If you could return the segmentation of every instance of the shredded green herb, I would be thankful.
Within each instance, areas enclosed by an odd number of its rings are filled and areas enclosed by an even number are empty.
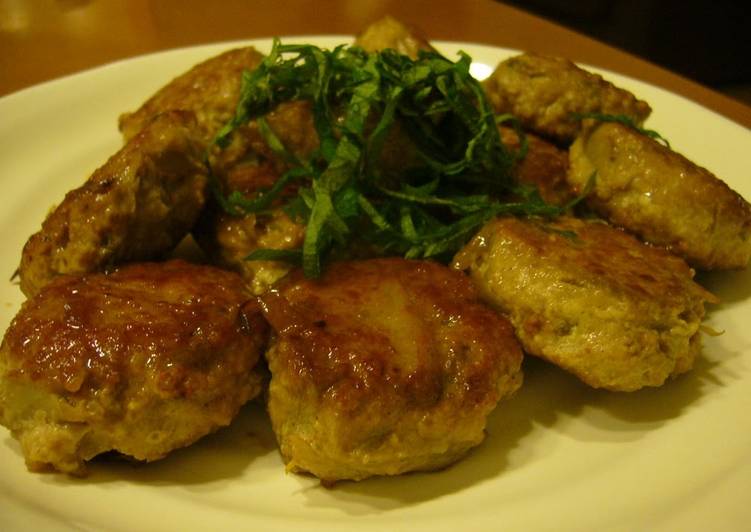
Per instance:
[[[221,147],[227,146],[235,129],[255,119],[266,143],[290,167],[271,188],[251,199],[234,192],[226,196],[215,186],[220,205],[231,214],[263,212],[280,199],[284,190],[294,182],[298,194],[282,205],[286,213],[307,225],[301,250],[257,250],[247,258],[253,260],[287,260],[301,263],[307,277],[319,277],[326,254],[336,248],[344,248],[355,237],[385,252],[412,258],[449,258],[489,219],[500,214],[556,216],[564,209],[544,203],[536,189],[519,185],[511,178],[511,166],[526,153],[526,142],[520,129],[521,150],[513,151],[501,142],[495,117],[479,83],[469,73],[471,58],[462,52],[455,63],[434,52],[422,52],[416,61],[391,50],[370,54],[355,46],[340,46],[329,51],[310,45],[285,45],[275,39],[272,50],[257,69],[243,74],[240,100],[235,116],[217,135],[214,142]],[[281,142],[263,117],[283,102],[309,100],[320,147],[306,160],[298,160]],[[397,177],[385,175],[380,161],[385,144],[396,123],[413,147],[421,164],[403,170]],[[500,117],[501,121],[515,122],[509,117]]]
[[[638,126],[631,117],[625,115],[619,114],[618,115],[598,113],[574,113],[573,118],[577,120],[592,119],[604,122],[615,122],[626,126],[646,136],[664,144],[666,147],[670,148],[670,144],[668,140],[655,130],[647,129]]]

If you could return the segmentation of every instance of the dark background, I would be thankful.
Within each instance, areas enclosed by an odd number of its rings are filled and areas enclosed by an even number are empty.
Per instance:
[[[722,0],[708,1],[641,0],[507,0],[505,2],[558,23],[641,57],[675,72],[751,104],[751,2]]]

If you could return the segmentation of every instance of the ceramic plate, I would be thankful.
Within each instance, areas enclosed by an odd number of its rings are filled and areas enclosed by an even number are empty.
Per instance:
[[[572,377],[541,362],[525,361],[526,383],[517,395],[499,406],[490,419],[487,440],[462,461],[445,471],[340,484],[327,490],[312,478],[285,473],[268,420],[259,406],[250,404],[232,426],[154,464],[136,466],[128,463],[96,462],[85,480],[27,472],[19,448],[6,429],[0,427],[0,529],[7,530],[282,530],[534,530],[543,529],[610,530],[678,530],[739,529],[748,526],[751,474],[751,273],[744,271],[699,277],[724,302],[711,308],[707,323],[725,334],[705,338],[705,350],[694,371],[659,388],[623,395],[590,390]],[[121,144],[116,125],[119,113],[133,109],[166,82],[195,63],[238,43],[227,43],[159,53],[114,64],[37,86],[0,99],[0,178],[4,199],[0,219],[0,277],[0,325],[4,329],[23,301],[18,285],[10,281],[26,238],[38,228],[47,210],[107,159]],[[655,110],[647,125],[669,138],[673,147],[716,173],[747,198],[751,198],[751,179],[747,179],[751,132],[697,104],[637,80],[605,72],[607,78],[649,102]],[[476,74],[483,75],[513,51],[470,44],[436,43],[451,58],[460,48],[474,57]],[[308,42],[329,47],[346,40],[338,37],[286,38],[285,42]],[[250,42],[268,52],[269,40]]]

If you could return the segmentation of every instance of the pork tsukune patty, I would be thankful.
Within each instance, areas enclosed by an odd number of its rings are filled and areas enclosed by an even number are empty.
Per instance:
[[[693,272],[683,260],[662,250],[642,243],[629,235],[602,222],[563,217],[553,222],[508,217],[494,220],[485,225],[478,234],[455,258],[454,267],[467,271],[486,301],[508,315],[526,352],[543,358],[571,372],[593,387],[629,392],[647,386],[660,386],[670,377],[690,369],[700,348],[700,327],[705,301],[715,301],[714,297],[692,280]]]
[[[29,470],[51,469],[81,475],[88,460],[110,450],[144,461],[156,460],[230,423],[241,405],[261,392],[263,375],[256,367],[266,342],[268,329],[257,303],[237,274],[205,266],[174,261],[128,265],[113,273],[58,277],[25,303],[7,331],[0,349],[0,420],[19,441]]]
[[[271,375],[268,407],[281,452],[289,470],[312,473],[326,482],[441,468],[453,462],[482,441],[487,417],[499,400],[520,387],[522,353],[508,321],[483,304],[466,276],[436,263],[395,258],[332,263],[318,281],[294,272],[261,298],[265,315],[274,330],[267,356]]]
[[[649,105],[624,89],[617,87],[597,74],[586,71],[567,59],[533,53],[523,53],[502,61],[491,75],[483,82],[485,90],[494,109],[499,114],[510,113],[519,119],[525,128],[563,144],[570,144],[581,130],[581,120],[576,114],[600,113],[626,115],[639,125],[649,116],[651,110]]]
[[[32,235],[24,246],[19,270],[21,288],[28,297],[32,296],[58,275],[91,273],[105,270],[124,263],[158,259],[170,252],[191,230],[205,204],[208,180],[207,170],[203,162],[203,147],[198,135],[195,117],[190,112],[174,111],[158,115],[95,172],[79,187],[68,192],[60,204],[49,213],[38,232]]]
[[[597,123],[585,130],[570,148],[570,164],[567,179],[573,189],[583,191],[594,174],[594,188],[587,198],[587,203],[602,216],[646,241],[666,248],[687,260],[692,266],[702,269],[745,268],[751,258],[751,204],[709,171],[695,164],[676,152],[632,128],[618,123]]]

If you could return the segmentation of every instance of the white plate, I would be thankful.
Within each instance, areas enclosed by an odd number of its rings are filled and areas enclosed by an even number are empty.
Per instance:
[[[456,529],[697,530],[746,528],[751,516],[751,415],[751,273],[745,271],[702,278],[725,302],[711,310],[708,323],[726,334],[706,339],[704,355],[693,372],[659,388],[626,395],[592,391],[569,376],[538,361],[525,361],[526,383],[518,395],[501,405],[490,419],[487,441],[465,459],[446,471],[340,484],[328,491],[311,478],[285,474],[268,422],[259,406],[248,407],[233,426],[163,460],[146,466],[97,462],[86,480],[26,472],[18,444],[0,427],[0,530],[82,529],[87,530],[287,530]],[[0,100],[0,173],[4,202],[0,218],[0,276],[9,279],[18,262],[23,242],[37,229],[48,208],[99,166],[121,144],[116,125],[118,113],[136,108],[151,93],[186,68],[237,43],[225,43],[160,53],[122,62],[24,90]],[[721,176],[748,199],[751,195],[748,166],[751,132],[687,100],[647,84],[610,73],[606,76],[650,102],[655,111],[648,124],[668,138],[674,147]],[[512,51],[476,45],[437,43],[450,57],[461,48],[487,69]],[[16,283],[0,282],[0,327],[5,328],[23,300]],[[329,47],[346,39],[320,36],[305,41]],[[268,51],[269,41],[250,42]]]

